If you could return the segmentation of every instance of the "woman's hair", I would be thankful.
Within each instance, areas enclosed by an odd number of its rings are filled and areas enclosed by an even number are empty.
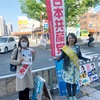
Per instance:
[[[90,35],[92,34],[88,34],[88,37],[92,36]]]
[[[91,65],[94,66],[93,62]]]
[[[89,37],[94,35],[89,33],[88,36]]]
[[[29,41],[27,37],[25,36],[21,36],[18,43],[18,47],[21,47],[21,40],[24,39],[26,40],[28,44],[27,43],[27,47],[29,47]]]
[[[80,66],[84,69],[82,70],[85,70],[84,66]]]
[[[74,44],[78,43],[77,42],[77,38],[74,33],[69,33],[66,39],[66,44],[68,45],[69,44],[68,39],[69,35],[71,35],[75,40]]]

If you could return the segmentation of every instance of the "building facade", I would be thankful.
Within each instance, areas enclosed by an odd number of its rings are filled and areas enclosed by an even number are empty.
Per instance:
[[[8,35],[12,34],[10,33],[13,32],[13,27],[11,23],[7,23],[7,31]]]
[[[34,29],[40,26],[40,22],[34,19],[29,19],[28,17],[24,16],[18,16],[18,31],[21,32],[32,32],[32,30],[36,30]]]
[[[100,31],[100,12],[96,12],[98,13],[91,11],[93,12],[88,12],[84,14],[80,17],[80,26],[81,30],[86,30],[90,32],[91,33],[99,33]]]
[[[18,31],[16,32],[12,32],[12,35],[21,36],[22,35],[26,35],[30,37],[33,37],[34,33],[34,32],[38,26],[39,28],[40,26],[40,22],[34,19],[31,19],[30,17],[30,19],[26,16],[18,16]]]
[[[4,18],[3,16],[0,16],[0,36],[8,35],[7,34],[7,29]]]

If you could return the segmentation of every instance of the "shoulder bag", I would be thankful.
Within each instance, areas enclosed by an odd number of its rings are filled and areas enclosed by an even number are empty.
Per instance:
[[[12,64],[10,64],[10,71],[15,72],[16,72],[17,66]],[[15,60],[17,60],[18,52],[18,47],[17,50]]]

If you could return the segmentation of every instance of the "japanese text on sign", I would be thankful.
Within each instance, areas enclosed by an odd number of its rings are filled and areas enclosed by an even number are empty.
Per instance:
[[[63,0],[53,0],[53,9],[54,23],[54,30],[55,34],[54,32],[55,40],[55,51],[56,55],[59,55],[60,53],[61,48],[65,45],[65,30],[64,32],[65,27],[65,23],[64,16],[65,18],[64,11],[64,7]]]
[[[61,49],[65,44],[65,17],[64,4],[64,0],[46,0],[46,4],[48,17],[49,28],[50,32],[50,42],[51,52],[52,56],[55,56],[60,55],[60,51]]]

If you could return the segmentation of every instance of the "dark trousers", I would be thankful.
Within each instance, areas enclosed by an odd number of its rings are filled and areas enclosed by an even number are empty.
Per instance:
[[[72,84],[68,83],[66,84],[67,86],[68,96],[70,97],[71,96],[75,96],[77,87],[77,84]],[[71,90],[72,87],[72,92]]]
[[[20,91],[19,92],[19,100],[29,100],[29,88],[24,89],[26,90]]]
[[[88,44],[89,47],[90,45],[92,42],[93,41],[89,41]]]
[[[88,45],[89,47],[90,45],[93,41],[94,40],[89,40]]]

